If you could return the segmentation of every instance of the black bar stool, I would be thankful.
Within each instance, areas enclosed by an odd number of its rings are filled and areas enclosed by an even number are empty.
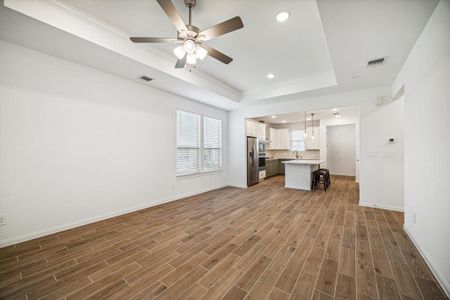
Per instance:
[[[321,171],[325,171],[326,173],[327,179],[330,186],[331,184],[331,178],[330,174],[329,169],[321,168],[318,169]]]
[[[318,184],[319,185],[321,183],[323,184],[324,190],[325,191],[328,189],[331,183],[329,172],[327,169],[318,169],[312,173],[312,181],[311,190],[314,190]]]

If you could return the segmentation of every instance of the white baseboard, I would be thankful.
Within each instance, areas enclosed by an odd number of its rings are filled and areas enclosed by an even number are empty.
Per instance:
[[[404,211],[404,209],[403,207],[399,207],[387,205],[380,205],[376,203],[366,202],[361,202],[360,200],[359,205],[365,207],[377,208],[381,209],[392,210],[402,212]]]
[[[331,173],[330,171],[330,175],[333,176],[345,176],[352,177],[356,177],[356,174],[352,174],[340,173]]]
[[[432,262],[429,257],[426,253],[420,246],[416,240],[406,226],[404,224],[403,228],[406,233],[423,258],[424,258],[425,262],[435,277],[448,298],[450,298],[450,284],[446,281],[444,277],[435,266]]]
[[[226,186],[237,188],[242,188],[244,189],[249,188],[245,185],[235,184],[229,184]]]
[[[69,223],[42,230],[29,233],[8,239],[4,239],[0,240],[0,248],[23,242],[59,232],[70,229],[104,220],[136,211],[182,199],[188,197],[196,195],[225,187],[226,185],[216,187],[203,190],[198,192],[192,193],[187,193],[181,196],[171,197],[164,199],[147,203],[129,208],[113,212],[108,213],[98,216],[81,220],[79,221]]]

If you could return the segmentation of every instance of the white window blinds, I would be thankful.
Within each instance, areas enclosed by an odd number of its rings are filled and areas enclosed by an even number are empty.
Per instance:
[[[204,156],[203,164],[204,170],[207,171],[217,170],[221,168],[222,164],[222,138],[221,133],[222,131],[221,120],[216,119],[208,117],[204,117],[204,127],[203,158]]]
[[[177,149],[176,158],[177,174],[180,175],[196,173],[200,171],[200,138],[200,132],[201,117],[198,115],[182,111],[177,111]]]
[[[203,117],[197,114],[177,110],[177,135],[176,172],[178,176],[198,173],[203,172],[220,170],[222,167],[222,121],[211,117]]]
[[[304,131],[305,130],[292,130],[291,133],[291,151],[305,151]]]

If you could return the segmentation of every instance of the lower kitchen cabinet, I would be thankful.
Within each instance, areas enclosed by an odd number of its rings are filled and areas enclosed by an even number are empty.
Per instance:
[[[276,159],[272,159],[270,160],[266,160],[266,177],[270,177],[275,175],[278,174],[278,160]]]
[[[293,159],[279,159],[278,162],[278,173],[284,175],[285,173],[285,164],[282,162],[288,161]]]
[[[290,159],[269,159],[271,160],[266,160],[266,177],[269,177],[274,176],[280,174],[284,175],[285,173],[285,164],[281,163],[285,161],[292,160]]]

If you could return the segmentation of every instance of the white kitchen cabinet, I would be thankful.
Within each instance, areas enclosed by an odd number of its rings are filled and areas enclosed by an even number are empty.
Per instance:
[[[257,138],[261,140],[266,140],[266,125],[263,123],[256,123],[256,126]]]
[[[269,140],[270,142],[270,149],[289,149],[290,144],[289,141],[289,129],[287,128],[275,129],[277,128],[270,128],[269,132],[270,134]]]
[[[290,148],[289,135],[289,129],[285,128],[281,129],[279,129],[277,130],[278,140],[277,138],[278,144],[277,143],[278,149],[288,149]]]
[[[266,131],[265,124],[249,120],[246,120],[246,132],[247,136],[249,136],[256,137],[261,140],[265,140],[266,138]]]
[[[246,135],[249,136],[256,137],[256,129],[255,122],[249,121],[247,119],[246,124]]]
[[[268,137],[269,143],[269,147],[270,149],[274,149],[274,147],[276,143],[275,138],[276,140],[276,129],[274,128],[269,128],[269,139]]]
[[[320,128],[319,126],[316,126],[312,127],[307,127],[306,131],[307,135],[305,142],[305,146],[306,150],[320,150]],[[314,139],[312,138],[313,136],[313,130],[314,132]]]

